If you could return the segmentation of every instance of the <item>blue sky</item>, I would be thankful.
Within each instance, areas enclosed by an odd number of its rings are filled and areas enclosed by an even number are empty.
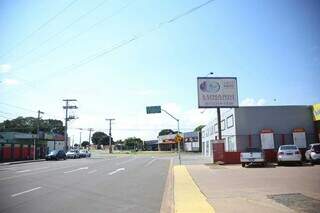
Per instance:
[[[1,0],[0,5],[0,25],[1,29],[0,44],[0,86],[1,102],[36,111],[40,109],[46,113],[44,117],[62,118],[64,113],[62,109],[62,98],[77,98],[79,109],[75,112],[79,119],[72,122],[69,135],[78,136],[78,127],[91,127],[97,130],[104,130],[108,127],[104,119],[108,117],[115,117],[114,134],[116,138],[124,138],[130,136],[138,136],[148,140],[154,138],[158,130],[164,128],[176,128],[175,122],[164,115],[145,115],[145,105],[161,105],[182,119],[181,125],[184,130],[191,130],[199,124],[204,123],[214,116],[214,110],[201,111],[197,109],[196,77],[212,72],[217,76],[234,76],[238,78],[239,98],[241,105],[289,105],[312,104],[319,102],[320,36],[319,24],[320,18],[320,2],[315,0],[300,1],[296,0],[241,0],[237,1],[225,0],[217,0],[190,14],[155,31],[149,31],[162,23],[206,1],[132,0],[62,0],[54,1],[34,0],[30,1]],[[71,67],[80,63],[87,57],[109,49],[122,42],[132,38],[137,35],[143,35],[143,37],[75,69]],[[21,116],[35,115],[34,112],[0,104],[0,120]],[[54,16],[69,4],[72,4],[41,29],[35,32],[40,26]]]

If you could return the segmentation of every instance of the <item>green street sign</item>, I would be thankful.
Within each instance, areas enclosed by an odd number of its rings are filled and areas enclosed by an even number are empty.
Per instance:
[[[147,114],[160,113],[161,113],[161,106],[147,106],[146,108]]]

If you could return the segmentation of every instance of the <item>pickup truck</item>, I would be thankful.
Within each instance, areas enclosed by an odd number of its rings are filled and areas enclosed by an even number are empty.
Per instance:
[[[257,148],[247,148],[245,152],[241,152],[240,156],[240,160],[243,168],[244,167],[247,165],[259,164],[263,166],[265,166],[266,163],[265,158],[264,152],[261,149]]]

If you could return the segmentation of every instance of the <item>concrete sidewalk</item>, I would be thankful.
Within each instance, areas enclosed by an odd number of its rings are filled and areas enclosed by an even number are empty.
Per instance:
[[[45,159],[40,159],[36,160],[31,160],[19,161],[15,161],[0,163],[0,166],[11,165],[20,164],[29,163],[38,162],[45,161]]]
[[[269,193],[263,190],[263,186],[257,188],[249,186],[241,181],[239,183],[237,180],[240,173],[244,176],[246,176],[245,172],[253,172],[247,169],[241,170],[229,169],[219,166],[215,169],[213,169],[205,165],[188,165],[187,168],[190,174],[202,193],[206,196],[209,203],[214,207],[216,212],[257,212],[261,213],[278,212],[294,212],[293,210],[270,199],[269,199],[264,195]]]

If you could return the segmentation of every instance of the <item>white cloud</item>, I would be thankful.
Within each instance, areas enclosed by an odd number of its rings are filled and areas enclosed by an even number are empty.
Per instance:
[[[1,81],[3,82],[2,83],[5,85],[11,86],[12,85],[17,85],[19,82],[15,79],[5,79]]]
[[[12,65],[6,64],[0,64],[0,73],[6,73],[10,72],[12,67],[10,66]]]
[[[245,98],[245,99],[241,101],[240,106],[261,106],[266,105],[266,100],[262,98],[256,100],[253,98]]]

